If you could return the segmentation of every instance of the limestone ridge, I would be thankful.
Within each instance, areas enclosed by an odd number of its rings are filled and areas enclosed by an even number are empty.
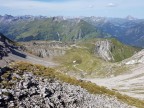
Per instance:
[[[107,40],[100,40],[96,42],[95,47],[95,54],[96,54],[102,58],[103,59],[107,61],[114,61],[114,57],[112,55],[111,50],[113,46],[113,45],[110,41],[106,39]]]
[[[42,41],[34,41],[32,42],[25,42],[27,43],[23,42],[25,43],[21,43],[25,46],[26,50],[40,57],[45,58],[50,57],[48,58],[52,57],[64,55],[67,49],[68,49],[68,45],[65,43],[64,43],[57,41],[53,41],[49,42],[45,41],[46,42]]]

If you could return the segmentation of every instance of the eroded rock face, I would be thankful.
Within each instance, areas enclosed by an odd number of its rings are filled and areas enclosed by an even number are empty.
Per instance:
[[[107,61],[114,61],[114,59],[111,53],[111,49],[113,45],[112,44],[110,41],[106,40],[100,40],[96,42],[95,53],[96,54],[97,54],[103,59]]]
[[[47,42],[45,41],[46,42],[42,41],[41,42],[39,41],[40,42],[36,41],[35,42],[31,42],[27,43],[29,42],[23,43],[28,51],[38,56],[43,58],[50,57],[60,56],[65,54],[66,50],[67,48],[68,50],[68,45],[65,43],[60,42],[56,41]]]
[[[79,86],[70,85],[70,84],[58,81],[59,80],[49,79],[45,79],[41,77],[34,76],[33,74],[28,72],[29,73],[25,73],[21,76],[15,73],[10,76],[13,77],[13,76],[19,79],[19,81],[16,81],[15,80],[16,85],[10,88],[6,88],[3,86],[0,87],[0,106],[3,107],[10,108],[14,107],[23,108],[134,108],[126,104],[119,101],[114,97],[109,97],[105,95],[96,94],[98,95],[89,94],[85,89],[83,89]],[[4,80],[3,77],[2,80]],[[13,84],[14,82],[14,81],[12,82]]]

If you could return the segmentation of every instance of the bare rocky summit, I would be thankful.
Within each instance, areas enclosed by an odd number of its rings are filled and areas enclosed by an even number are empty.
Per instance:
[[[18,73],[11,72],[7,78],[2,75],[7,73],[2,73],[5,71],[1,71],[1,81],[2,81],[6,80],[15,85],[8,87],[7,85],[7,87],[3,84],[0,85],[0,106],[6,108],[11,108],[15,107],[22,108],[135,108],[124,103],[119,101],[117,98],[108,96],[103,94],[99,94],[95,95],[91,94],[84,89],[79,86],[70,85],[70,84],[59,81],[55,79],[47,79],[42,77],[38,77],[29,72],[26,72],[22,75],[16,74]]]

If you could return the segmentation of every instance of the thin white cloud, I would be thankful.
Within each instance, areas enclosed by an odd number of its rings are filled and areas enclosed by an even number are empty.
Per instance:
[[[105,6],[110,7],[116,7],[118,5],[114,3],[109,3]]]

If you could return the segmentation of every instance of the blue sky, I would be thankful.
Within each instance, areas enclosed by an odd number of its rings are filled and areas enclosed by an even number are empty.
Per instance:
[[[137,18],[144,18],[144,0],[0,0],[0,15],[9,14],[17,16],[18,15],[35,15],[54,16],[69,16],[73,17],[78,16],[93,16],[112,17],[125,17],[129,15],[130,15]]]

